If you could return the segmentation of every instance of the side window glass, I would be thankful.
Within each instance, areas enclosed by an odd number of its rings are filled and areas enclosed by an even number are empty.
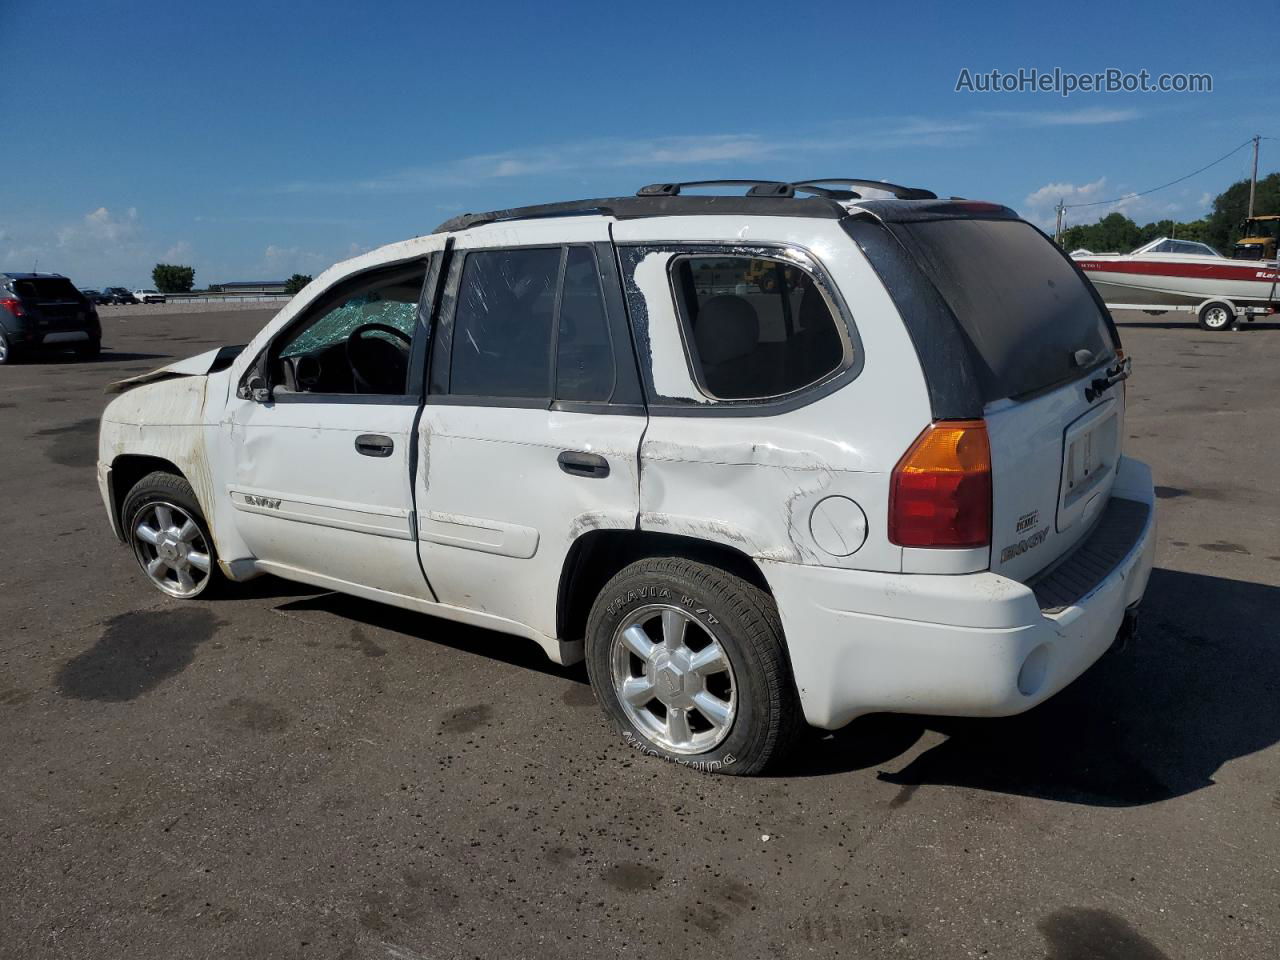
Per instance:
[[[552,329],[556,289],[562,253],[560,247],[470,252],[464,262],[455,313],[450,375],[450,394],[466,396],[535,398],[550,397]]]
[[[611,342],[598,267],[591,248],[574,246],[568,250],[561,301],[558,328],[556,378],[556,399],[572,401],[608,401],[612,396],[615,377]]]
[[[687,256],[674,261],[672,273],[689,352],[693,357],[701,388],[709,395],[720,400],[763,399],[792,393],[844,367],[848,350],[838,321],[820,287],[804,269],[784,261],[746,256]]]
[[[381,271],[365,283],[346,281],[339,296],[326,302],[322,297],[311,317],[291,333],[277,351],[277,381],[296,392],[380,394],[400,395],[406,391],[410,350],[416,325],[418,303],[426,269],[420,264],[408,269],[391,272]]]

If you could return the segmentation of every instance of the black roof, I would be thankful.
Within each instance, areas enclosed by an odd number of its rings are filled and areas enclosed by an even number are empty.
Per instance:
[[[56,273],[9,272],[0,273],[0,275],[12,279],[58,278],[67,279],[64,275]]]
[[[932,191],[874,180],[839,178],[824,178],[800,181],[726,180],[652,184],[641,188],[635,196],[589,199],[525,206],[456,216],[439,225],[433,233],[455,232],[494,222],[592,214],[606,215],[621,219],[670,216],[716,215],[748,215],[840,219],[850,214],[841,201],[858,201],[882,219],[903,220],[955,217],[1016,218],[1014,211],[1000,205],[960,200],[940,200]],[[746,193],[710,195],[682,193],[683,188],[738,187],[748,186]],[[891,194],[892,199],[864,199],[862,191]]]

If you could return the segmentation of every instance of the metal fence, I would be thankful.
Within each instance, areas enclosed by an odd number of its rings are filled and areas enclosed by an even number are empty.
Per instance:
[[[171,293],[164,295],[169,302],[207,303],[230,302],[284,302],[292,299],[292,295],[288,294],[199,294]]]

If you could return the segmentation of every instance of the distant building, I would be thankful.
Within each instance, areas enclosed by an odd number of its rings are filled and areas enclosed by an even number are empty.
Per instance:
[[[287,281],[283,280],[276,281],[242,281],[213,284],[209,287],[209,292],[219,292],[227,294],[252,295],[269,294],[284,294]]]

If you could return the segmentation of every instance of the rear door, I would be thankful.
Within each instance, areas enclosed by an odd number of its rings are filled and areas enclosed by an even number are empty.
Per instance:
[[[418,534],[422,564],[441,602],[477,610],[530,626],[547,636],[556,636],[557,595],[563,563],[574,540],[594,529],[634,529],[638,510],[638,448],[646,423],[606,221],[594,218],[573,223],[564,220],[521,226],[518,244],[510,243],[510,231],[482,228],[459,237],[452,252],[431,362],[430,387],[420,426],[421,459],[417,478]]]
[[[993,495],[991,570],[1024,581],[1067,552],[1088,533],[1109,498],[1122,445],[1125,394],[1122,384],[1095,391],[1092,384],[1116,366],[1118,345],[1104,309],[1077,270],[1045,236],[1024,221],[1008,219],[941,219],[895,224],[890,227],[944,299],[959,323],[975,373],[991,444]]]

